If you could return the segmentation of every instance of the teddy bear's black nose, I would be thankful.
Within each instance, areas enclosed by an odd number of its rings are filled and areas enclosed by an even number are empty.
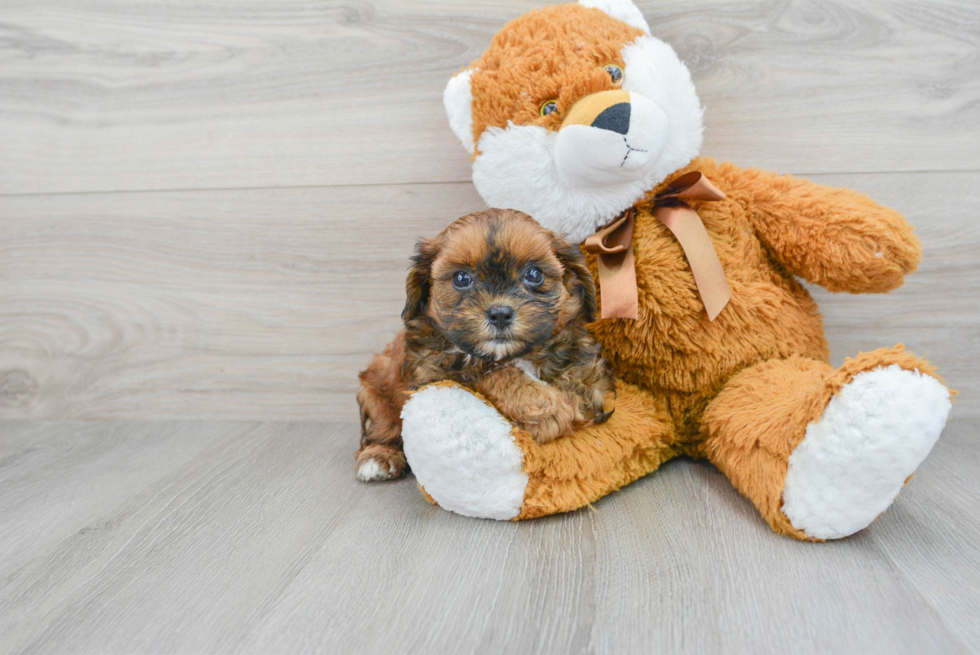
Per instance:
[[[487,318],[497,329],[502,329],[508,326],[513,319],[514,311],[510,306],[493,306],[487,309]]]
[[[630,117],[630,103],[623,102],[611,106],[602,111],[590,125],[597,128],[609,130],[626,136],[629,129]]]

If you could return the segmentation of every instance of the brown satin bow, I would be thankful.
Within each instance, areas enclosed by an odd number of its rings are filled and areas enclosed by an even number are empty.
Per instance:
[[[731,292],[716,251],[697,212],[682,201],[688,199],[710,201],[722,200],[726,196],[698,171],[692,171],[673,180],[664,191],[654,196],[653,213],[677,238],[687,258],[709,319],[714,320],[731,298]],[[638,316],[638,297],[632,241],[636,209],[632,207],[615,220],[586,239],[583,246],[586,251],[598,254],[599,282],[601,296],[602,318],[627,318],[635,320]]]

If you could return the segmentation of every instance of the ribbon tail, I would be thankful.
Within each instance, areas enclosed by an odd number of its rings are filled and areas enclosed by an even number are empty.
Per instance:
[[[621,318],[637,320],[638,316],[638,299],[633,248],[631,242],[625,251],[612,254],[603,253],[598,256],[599,288],[600,292],[601,318]]]
[[[621,216],[595,234],[587,238],[583,246],[586,251],[596,253],[598,260],[598,284],[601,303],[601,318],[623,318],[636,320],[638,316],[638,295],[632,239],[636,212],[635,208],[630,208]]]
[[[656,216],[673,233],[680,243],[691,268],[701,298],[708,315],[709,320],[713,321],[724,308],[731,298],[731,291],[716,251],[697,212],[686,205],[659,207],[656,211]]]

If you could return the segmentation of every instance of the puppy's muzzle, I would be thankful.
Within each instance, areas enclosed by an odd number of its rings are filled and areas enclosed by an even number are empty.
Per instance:
[[[512,307],[499,305],[497,306],[492,306],[487,310],[486,315],[489,322],[498,329],[504,329],[510,325],[514,316],[514,311]]]

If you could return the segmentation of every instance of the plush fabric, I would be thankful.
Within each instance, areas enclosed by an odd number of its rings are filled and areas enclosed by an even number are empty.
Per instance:
[[[496,36],[486,54],[450,84],[456,99],[467,81],[472,99],[468,118],[457,100],[446,106],[454,123],[472,128],[475,184],[487,201],[527,211],[547,227],[580,241],[628,208],[637,210],[633,239],[638,299],[638,319],[602,319],[589,326],[620,380],[612,419],[544,445],[499,421],[482,428],[494,409],[469,391],[426,409],[419,393],[406,404],[403,437],[409,462],[428,498],[446,508],[472,516],[525,519],[580,508],[642,476],[678,454],[708,459],[753,503],[774,531],[807,541],[840,538],[864,528],[889,505],[937,440],[950,410],[950,394],[930,364],[897,346],[860,354],[836,368],[831,365],[821,315],[799,277],[833,291],[880,293],[896,289],[920,262],[920,243],[903,217],[862,194],[696,156],[701,142],[701,109],[686,70],[668,45],[647,35],[629,0],[608,0],[550,7],[512,21]],[[621,87],[604,69],[606,62],[625,67],[621,88],[655,106],[668,118],[665,126],[632,112],[628,131],[623,111],[615,123],[617,133],[642,135],[644,129],[663,129],[665,147],[641,165],[641,175],[594,162],[577,162],[572,186],[560,176],[558,140],[566,127],[571,135],[608,128],[580,117],[600,116],[606,104],[626,102],[624,95],[603,93]],[[724,200],[688,202],[699,215],[722,264],[732,296],[715,320],[708,319],[685,254],[673,234],[652,215],[651,200],[678,176],[698,170],[725,194]],[[483,511],[478,506],[507,492],[507,511]],[[550,97],[558,99],[559,110],[542,116],[537,108]],[[596,165],[596,188],[586,188],[588,165]],[[573,155],[587,160],[594,134]],[[506,452],[506,468],[483,454]],[[595,255],[586,255],[593,277],[598,273]],[[507,490],[495,485],[496,476],[507,480]],[[445,491],[448,477],[456,481],[452,492]]]
[[[811,537],[831,539],[846,536],[864,527],[888,507],[936,442],[942,430],[950,403],[948,391],[934,377],[893,364],[859,373],[830,400],[818,419],[807,426],[805,437],[791,452],[783,488],[782,512],[794,527]]]
[[[485,54],[449,82],[443,101],[457,136],[468,125],[473,134],[459,137],[473,158],[473,182],[489,205],[521,210],[579,243],[600,225],[640,199],[653,186],[697,155],[702,142],[702,109],[688,71],[670,46],[591,7],[563,5],[531,12],[509,23],[495,38]],[[587,143],[576,149],[566,130],[557,129],[578,98],[609,90],[625,90],[636,101],[635,112],[666,120],[665,126],[635,121],[627,137],[646,153],[632,152],[625,166],[619,166],[623,153],[614,158],[611,171],[601,161],[591,161],[597,177],[619,172],[621,179],[601,185],[576,186],[561,172],[579,169],[584,162],[580,152],[597,144]],[[603,67],[615,64],[628,72],[619,85],[613,81]],[[558,111],[542,116],[542,104],[554,100]],[[459,112],[466,97],[471,99],[471,113]],[[601,154],[608,155],[610,144],[601,139]],[[566,157],[573,156],[579,166],[569,166]]]

